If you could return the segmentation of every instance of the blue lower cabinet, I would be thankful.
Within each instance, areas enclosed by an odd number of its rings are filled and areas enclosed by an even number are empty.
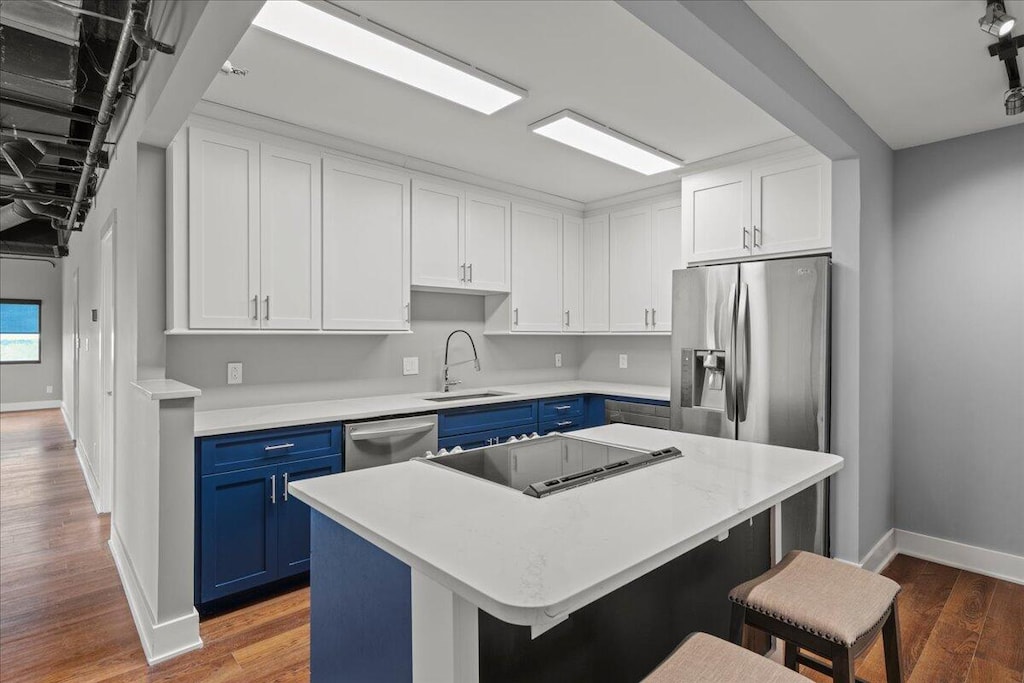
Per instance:
[[[205,602],[264,584],[276,578],[278,544],[277,525],[278,519],[272,498],[278,485],[278,466],[274,465],[203,477],[200,489],[201,501],[201,572],[201,600]]]
[[[309,570],[310,558],[310,508],[301,501],[287,494],[287,483],[341,472],[341,464],[339,456],[327,456],[279,466],[278,470],[282,486],[281,495],[277,502],[278,566],[278,577],[283,578]]]
[[[588,426],[583,415],[573,417],[568,417],[549,421],[541,423],[539,431],[539,435],[544,435],[554,432],[567,432],[582,429]]]

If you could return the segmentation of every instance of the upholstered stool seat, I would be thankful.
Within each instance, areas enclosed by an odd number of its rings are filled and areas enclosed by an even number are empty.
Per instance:
[[[704,633],[694,633],[689,636],[657,669],[644,679],[644,683],[782,683],[807,683],[807,679],[768,659],[736,645]]]
[[[833,675],[836,681],[853,681],[853,659],[867,648],[881,630],[884,638],[888,683],[897,683],[903,679],[899,664],[896,599],[901,587],[892,580],[854,566],[807,552],[793,551],[766,573],[734,588],[729,597],[733,604],[732,640],[741,644],[743,624],[755,626],[786,641],[786,665],[795,670],[799,662]],[[801,655],[801,647],[833,661],[832,669]]]

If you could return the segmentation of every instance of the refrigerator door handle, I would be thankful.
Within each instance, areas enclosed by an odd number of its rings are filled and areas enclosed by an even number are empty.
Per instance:
[[[734,394],[735,384],[735,368],[736,358],[735,354],[736,310],[736,289],[737,285],[733,283],[730,288],[729,299],[729,328],[727,334],[725,369],[725,400],[727,421],[733,422],[736,418],[736,403]]]
[[[749,299],[748,288],[747,284],[741,284],[740,289],[738,310],[736,316],[737,323],[736,332],[736,369],[737,421],[742,422],[746,420],[747,413],[748,391],[747,383],[749,374]]]

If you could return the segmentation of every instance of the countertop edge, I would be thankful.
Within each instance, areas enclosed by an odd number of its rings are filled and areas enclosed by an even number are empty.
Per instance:
[[[130,382],[131,386],[151,400],[156,401],[184,398],[193,398],[201,396],[202,392],[199,388],[174,380],[166,379],[152,379],[150,380],[138,380]]]

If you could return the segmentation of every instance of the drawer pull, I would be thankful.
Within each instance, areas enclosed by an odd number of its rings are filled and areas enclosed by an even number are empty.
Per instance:
[[[289,473],[284,471],[283,478],[283,499],[286,503],[288,500],[288,485]]]
[[[572,421],[559,421],[557,424],[558,427],[570,426],[574,424],[574,422]]]
[[[571,405],[558,405],[560,406],[555,406],[555,410],[559,411],[572,409],[574,407]]]
[[[265,446],[264,451],[273,451],[295,447],[295,443],[284,443],[270,446]]]
[[[271,504],[276,504],[276,475],[271,475]]]

